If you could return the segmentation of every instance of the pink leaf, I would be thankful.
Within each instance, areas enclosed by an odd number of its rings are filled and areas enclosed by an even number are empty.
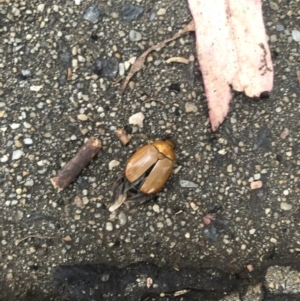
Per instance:
[[[188,0],[191,12],[195,21],[197,50],[198,59],[205,87],[206,95],[208,100],[209,114],[212,130],[215,131],[225,118],[229,110],[229,104],[232,97],[230,87],[237,91],[244,91],[247,96],[252,97],[259,97],[262,92],[271,92],[273,85],[273,68],[262,16],[261,0]]]

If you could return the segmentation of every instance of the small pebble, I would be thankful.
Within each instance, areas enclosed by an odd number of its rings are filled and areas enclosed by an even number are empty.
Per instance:
[[[86,121],[88,118],[89,117],[85,114],[81,114],[77,115],[77,118],[82,121]]]
[[[23,142],[25,143],[23,144],[29,145],[33,144],[33,140],[30,138],[24,138]]]
[[[106,225],[106,230],[108,231],[112,231],[113,229],[113,224],[111,222],[107,222]]]
[[[111,170],[115,167],[119,166],[120,164],[120,162],[116,160],[113,160],[109,162],[109,170]]]
[[[21,150],[15,150],[14,152],[13,150],[12,156],[12,160],[17,160],[21,158],[23,154],[23,151]]]
[[[120,225],[125,225],[127,220],[126,214],[122,211],[121,211],[118,216],[119,222],[120,220]]]
[[[186,102],[185,105],[185,109],[186,113],[193,113],[191,112],[195,113],[198,112],[198,108],[195,104],[190,102]]]
[[[130,30],[129,35],[129,37],[132,42],[136,42],[141,40],[142,38],[141,32],[140,34],[139,32],[134,30]]]
[[[285,129],[281,132],[280,137],[281,139],[285,139],[289,134],[289,129],[287,128],[283,128]]]
[[[161,212],[160,211],[159,205],[155,204],[153,206],[153,211],[157,213]]]
[[[256,229],[251,229],[249,232],[251,235],[255,233],[256,231]]]
[[[18,129],[20,126],[20,124],[16,123],[14,123],[9,126],[14,130],[14,129]]]
[[[158,17],[159,16],[167,14],[166,13],[166,9],[164,8],[160,8],[157,12]]]
[[[298,30],[292,30],[292,35],[293,39],[297,42],[300,42],[300,31]]]
[[[281,209],[287,211],[292,209],[292,205],[285,202],[281,202],[280,207]]]
[[[138,112],[140,113],[137,113],[129,117],[129,124],[138,125],[138,127],[142,128],[143,126],[143,122],[145,117],[143,113],[142,112]]]
[[[165,225],[161,222],[158,222],[157,224],[157,228],[162,229],[164,226]]]
[[[188,188],[197,188],[199,185],[193,182],[185,180],[180,180],[179,183],[181,187]]]
[[[43,12],[45,7],[45,5],[46,4],[42,3],[37,6],[37,10],[40,12]]]
[[[261,188],[262,186],[262,181],[258,180],[260,181],[254,181],[250,183],[250,187],[252,190]]]

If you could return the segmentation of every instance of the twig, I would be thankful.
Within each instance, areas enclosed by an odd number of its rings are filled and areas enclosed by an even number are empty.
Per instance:
[[[28,238],[32,238],[47,239],[56,239],[59,237],[52,237],[42,236],[37,234],[35,235],[30,235],[25,237],[21,239],[19,239],[15,241],[15,245],[18,246],[20,242],[21,243],[23,241],[27,240]]]
[[[191,31],[195,31],[195,28],[194,21],[191,21],[189,24],[184,27],[184,29],[175,34],[172,38],[166,40],[154,45],[144,52],[135,62],[131,67],[130,71],[126,77],[124,82],[120,90],[119,95],[123,94],[129,82],[134,75],[143,68],[145,60],[150,53],[155,50],[164,48],[166,45],[168,43],[179,38],[181,36],[187,32]]]

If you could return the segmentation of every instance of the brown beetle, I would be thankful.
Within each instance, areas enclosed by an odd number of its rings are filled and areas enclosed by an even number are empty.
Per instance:
[[[112,188],[112,203],[109,209],[111,211],[115,210],[125,201],[141,200],[144,201],[151,199],[165,184],[173,171],[173,166],[175,159],[175,149],[174,151],[175,143],[169,139],[167,140],[160,140],[149,142],[151,143],[138,149],[129,159],[126,165],[124,173],[117,178]]]

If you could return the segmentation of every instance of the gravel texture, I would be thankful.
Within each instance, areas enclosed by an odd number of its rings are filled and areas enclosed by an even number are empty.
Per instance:
[[[229,115],[218,131],[212,134],[209,126],[207,105],[200,73],[196,61],[189,65],[165,62],[169,57],[189,57],[195,54],[195,41],[192,33],[183,36],[166,47],[149,55],[144,69],[133,78],[124,94],[119,97],[118,90],[133,60],[154,44],[172,36],[192,20],[186,1],[165,0],[155,1],[100,1],[60,0],[50,1],[0,0],[0,222],[0,291],[4,300],[20,300],[32,294],[51,295],[53,273],[60,264],[104,263],[122,267],[141,260],[178,269],[188,266],[199,267],[216,267],[237,275],[243,275],[250,263],[256,269],[272,259],[297,259],[300,249],[300,210],[299,203],[300,181],[300,113],[299,109],[300,89],[296,75],[300,62],[300,20],[299,0],[285,1],[264,1],[263,11],[275,68],[274,89],[269,98],[252,100],[238,93],[234,97]],[[145,134],[157,140],[169,136],[176,142],[177,162],[175,171],[155,203],[123,206],[111,214],[107,209],[111,184],[135,149],[146,143],[141,134]],[[103,147],[99,154],[82,172],[75,182],[58,194],[49,181],[75,154],[89,136],[95,136],[101,140]],[[131,125],[132,139],[126,148],[116,139],[114,131],[127,125],[131,116],[141,112],[144,119],[140,125]],[[281,279],[294,272],[290,267],[274,268],[266,280],[271,290],[281,283]],[[298,284],[287,284],[282,292],[292,293],[299,291]],[[259,294],[260,288],[255,286],[247,291],[248,296]],[[209,214],[216,214],[209,224],[205,224],[203,218]],[[242,300],[262,300],[250,297]]]

